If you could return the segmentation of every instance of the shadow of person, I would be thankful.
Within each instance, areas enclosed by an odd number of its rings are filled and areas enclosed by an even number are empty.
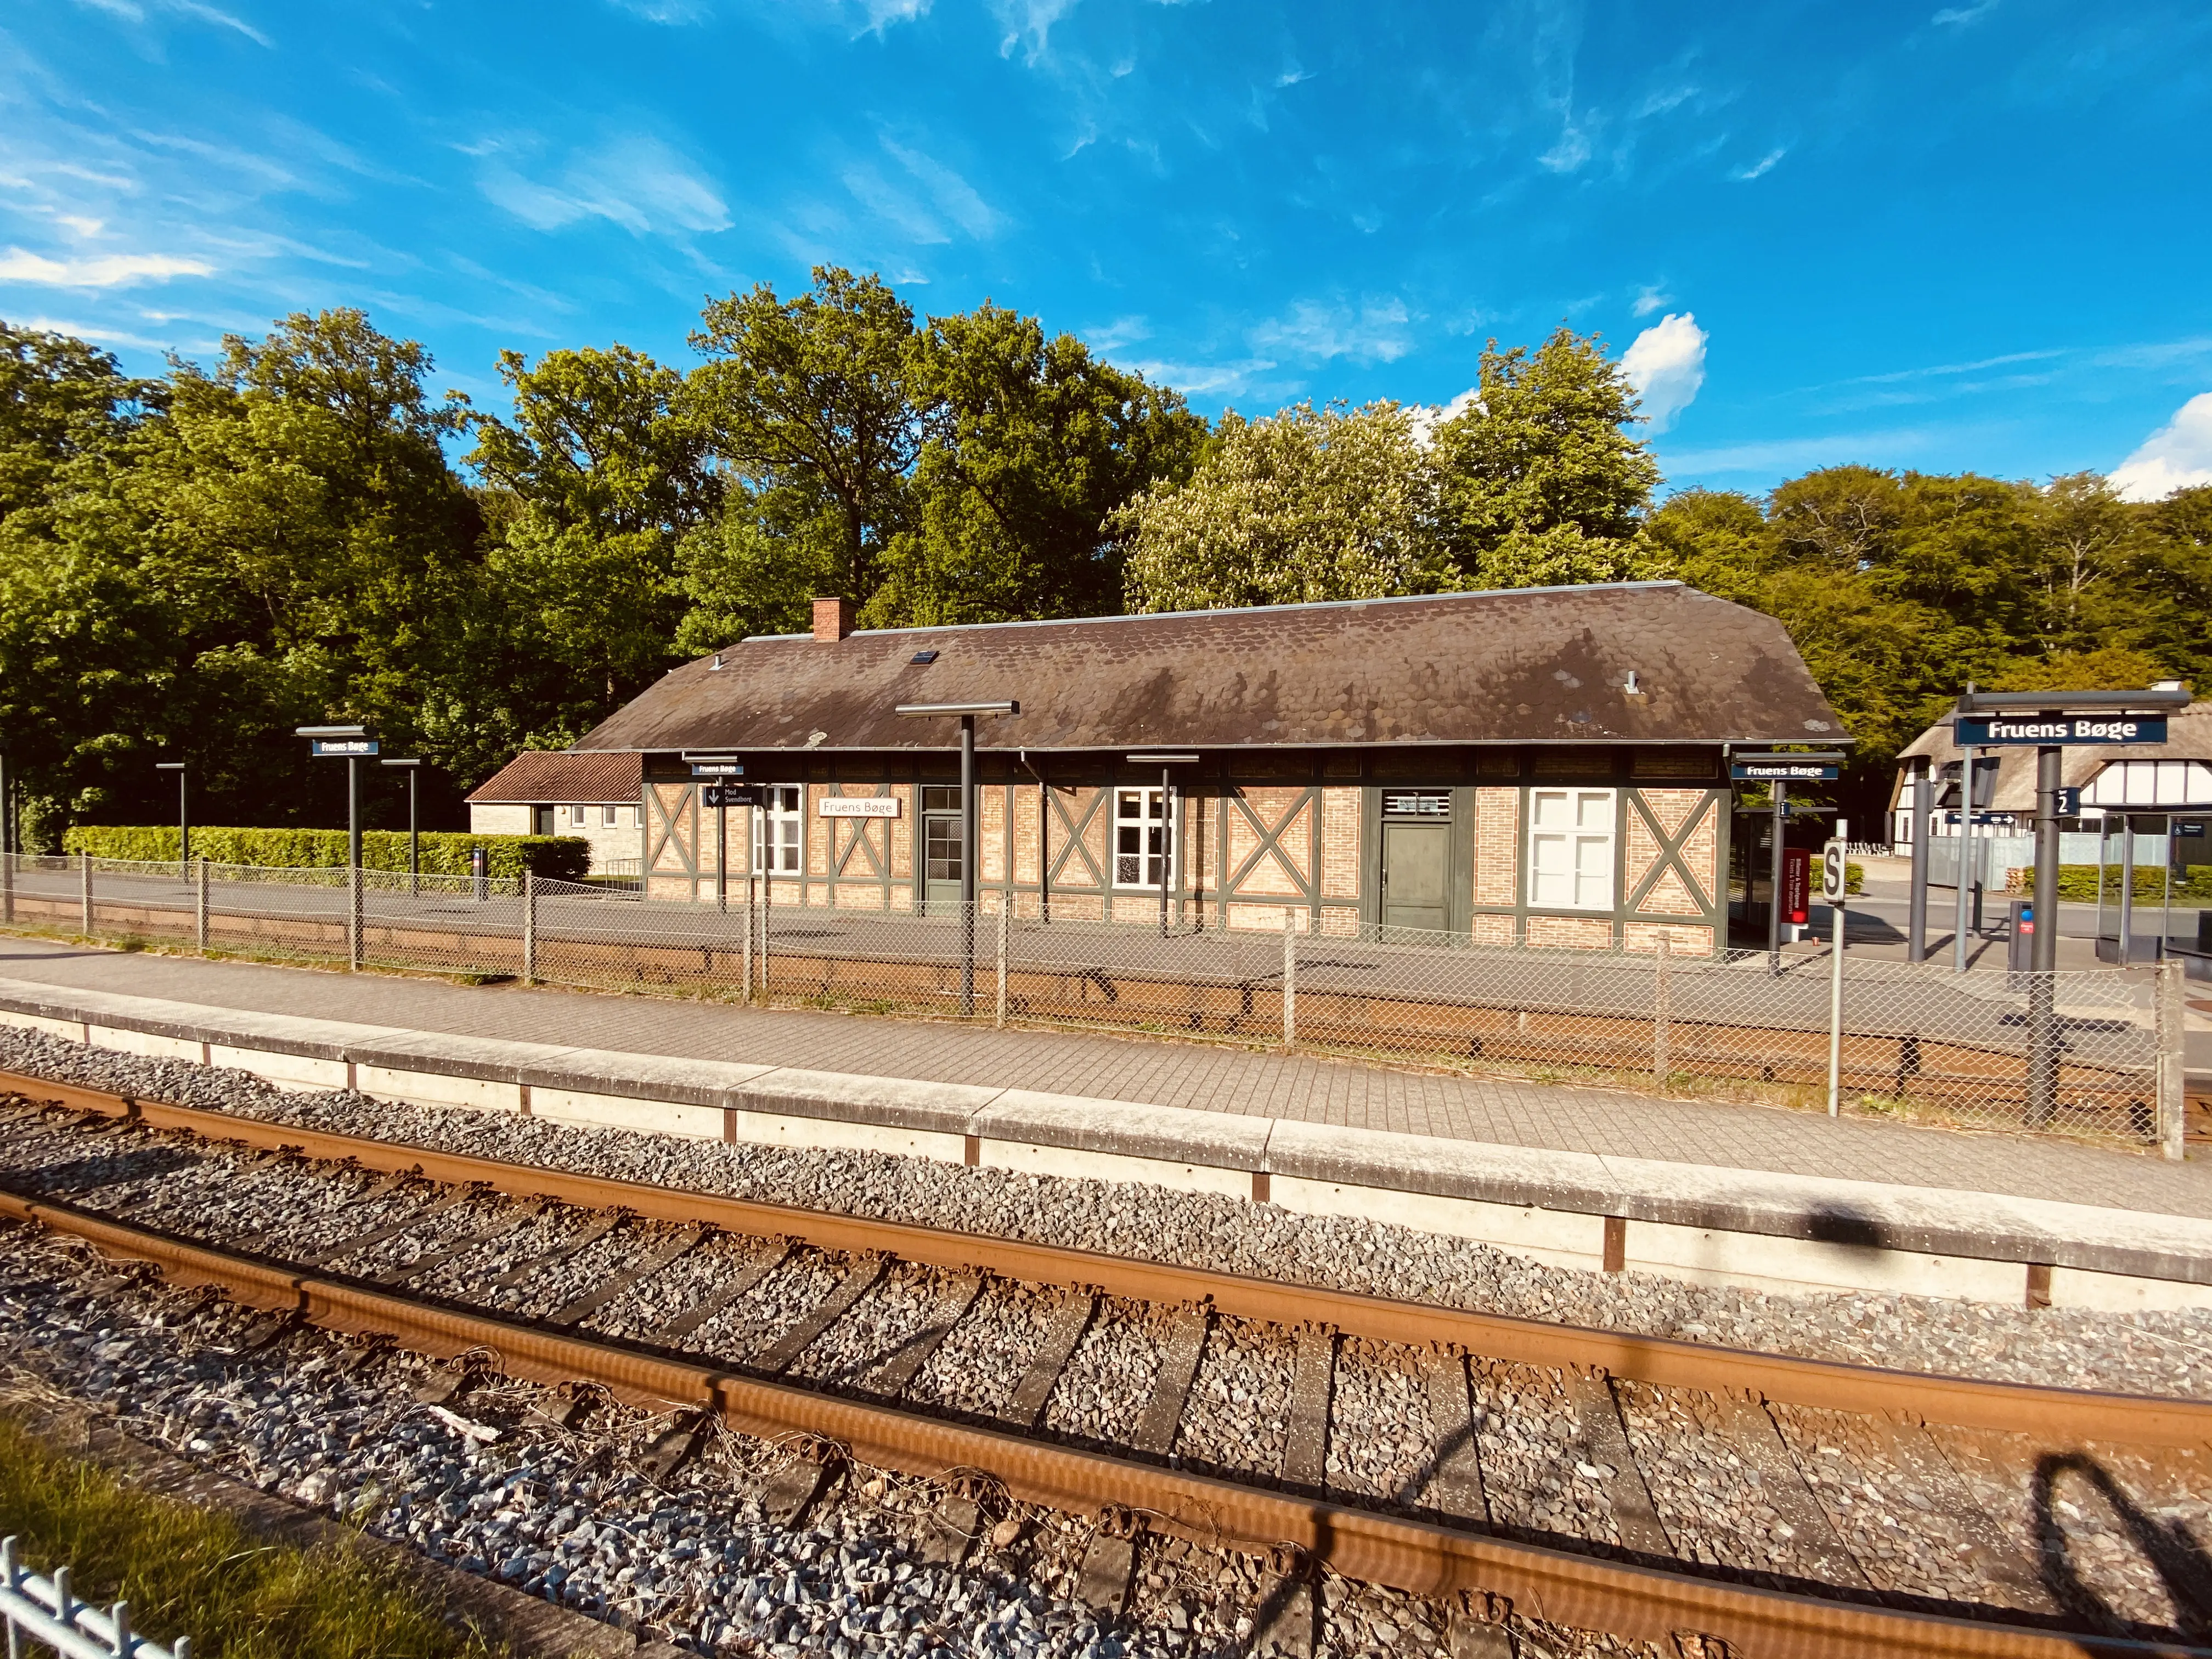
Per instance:
[[[2081,1611],[2118,1630],[2130,1624],[2089,1587],[2073,1565],[2068,1538],[2057,1513],[2059,1482],[2069,1474],[2086,1483],[2105,1499],[2160,1581],[2173,1609],[2175,1626],[2185,1640],[2200,1643],[2212,1638],[2212,1559],[2180,1521],[2164,1522],[2145,1512],[2102,1465],[2085,1453],[2045,1454],[2039,1459],[2030,1489],[2035,1539],[2045,1588],[2060,1607]]]

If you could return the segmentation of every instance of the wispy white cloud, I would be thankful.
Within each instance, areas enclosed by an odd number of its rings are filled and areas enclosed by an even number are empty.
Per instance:
[[[99,326],[42,316],[20,319],[15,325],[27,331],[68,335],[103,344],[152,351],[166,349],[173,343],[160,340],[106,326]]]
[[[1153,331],[1148,319],[1139,314],[1118,318],[1105,325],[1082,331],[1082,338],[1094,351],[1109,352],[1149,339]]]
[[[77,0],[77,3],[137,26],[148,22],[149,7],[153,12],[187,17],[219,27],[233,30],[266,49],[274,46],[269,36],[241,19],[201,0],[149,0],[149,3],[140,3],[140,0]]]
[[[1279,368],[1276,361],[1263,356],[1216,362],[1188,362],[1148,360],[1126,365],[1154,383],[1171,386],[1187,396],[1198,398],[1239,397],[1251,389],[1261,378]]]
[[[1011,56],[1018,46],[1024,47],[1025,60],[1033,64],[1044,56],[1049,46],[1049,33],[1053,26],[1073,9],[1079,0],[992,0],[992,10],[1006,32],[1000,42],[1000,56]]]
[[[1002,218],[959,173],[919,150],[899,143],[886,137],[882,142],[885,152],[900,163],[928,192],[938,210],[972,238],[981,240],[990,237],[1002,227]]]
[[[1884,431],[1860,431],[1723,446],[1704,450],[1668,451],[1664,457],[1669,476],[1678,477],[1721,474],[1787,472],[1835,463],[1858,462],[1876,465],[1924,449],[1931,434],[1922,429],[1905,428]]]
[[[713,6],[706,0],[609,0],[617,9],[648,22],[672,27],[684,27],[704,21],[713,15]]]
[[[1654,434],[1668,430],[1676,416],[1695,399],[1705,376],[1708,333],[1698,326],[1692,313],[1665,315],[1659,323],[1640,333],[1620,359],[1623,374],[1640,392],[1642,409]]]
[[[1835,384],[1844,385],[1881,384],[1909,381],[1925,378],[1954,376],[2025,362],[2049,360],[2067,355],[2063,350],[2055,349],[2015,352],[1961,362],[1942,364],[1854,377]]]
[[[1757,161],[1734,172],[1730,176],[1735,181],[1747,182],[1757,179],[1770,172],[1784,159],[1787,153],[1787,147],[1779,147],[1771,150]]]
[[[2137,501],[2160,501],[2177,489],[2212,485],[2212,392],[2192,396],[2166,425],[2146,440],[2107,476],[2112,484],[2124,499]]]
[[[1344,357],[1360,362],[1394,362],[1408,354],[1413,345],[1407,308],[1401,298],[1363,301],[1358,306],[1300,301],[1286,315],[1263,322],[1249,331],[1249,343],[1260,351],[1317,361]]]
[[[1653,284],[1642,287],[1632,306],[1632,315],[1641,318],[1662,309],[1672,297],[1664,292],[1662,285]]]
[[[908,187],[887,179],[872,161],[849,165],[840,176],[848,191],[867,210],[909,241],[931,245],[947,244],[952,238],[940,222]]]
[[[1977,0],[1977,4],[1939,9],[1930,16],[1930,24],[1938,27],[1959,27],[1972,24],[1997,9],[2002,0]]]
[[[726,203],[712,180],[684,157],[657,137],[634,135],[574,155],[550,183],[532,179],[503,158],[506,151],[519,146],[502,140],[489,153],[478,185],[485,198],[533,228],[553,231],[590,218],[605,219],[638,235],[714,233],[728,228],[732,222]]]
[[[1589,160],[1593,151],[1592,142],[1587,131],[1570,119],[1552,148],[1538,157],[1539,164],[1548,170],[1558,173],[1571,173],[1577,170]]]
[[[213,275],[216,268],[206,260],[161,254],[121,254],[56,258],[12,247],[0,256],[0,281],[76,289],[105,289],[137,283]]]

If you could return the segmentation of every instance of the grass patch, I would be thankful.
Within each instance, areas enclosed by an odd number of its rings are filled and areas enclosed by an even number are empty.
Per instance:
[[[135,1628],[165,1645],[188,1635],[197,1659],[487,1659],[501,1650],[449,1626],[396,1571],[344,1547],[297,1547],[264,1543],[229,1515],[131,1490],[96,1464],[57,1454],[0,1414],[0,1533],[15,1536],[24,1564],[45,1575],[66,1564],[77,1595],[99,1604],[128,1601]]]

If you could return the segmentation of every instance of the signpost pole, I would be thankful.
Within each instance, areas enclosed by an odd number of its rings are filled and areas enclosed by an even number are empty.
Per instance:
[[[727,836],[727,805],[721,789],[716,789],[716,828],[717,871],[716,880],[718,911],[726,915],[728,910],[727,875],[728,840]]]
[[[92,854],[88,852],[81,855],[82,898],[81,913],[81,933],[87,937],[92,936],[94,930],[94,908]]]
[[[348,915],[347,927],[349,971],[358,971],[363,964],[363,896],[362,872],[357,862],[349,867],[348,873]]]
[[[1841,1045],[1847,917],[1847,821],[1838,818],[1834,837],[1828,842],[1823,859],[1823,888],[1831,907],[1832,932],[1830,1024],[1827,1074],[1827,1112],[1832,1118],[1839,1115]]]
[[[522,955],[521,982],[527,987],[537,983],[537,897],[534,871],[526,866],[521,877],[522,921],[521,951]]]
[[[2155,968],[2155,1027],[2158,1048],[2156,1081],[2156,1124],[2162,1157],[2168,1161],[2181,1161],[2185,1157],[2184,965],[2179,957],[2164,957]]]
[[[190,825],[188,796],[188,772],[181,763],[178,767],[180,861],[180,875],[188,877],[190,871]]]
[[[2134,814],[2123,811],[2121,836],[2122,859],[2118,902],[2119,906],[2118,965],[2124,967],[2133,966],[2133,918],[2136,857]]]
[[[1003,1030],[1006,1020],[1008,987],[1008,956],[1010,894],[1003,895],[998,913],[996,967],[996,987],[995,1025]]]
[[[749,1005],[752,1000],[756,874],[749,868],[745,878],[745,907],[742,953],[743,1000]]]
[[[960,1012],[964,1018],[975,1013],[975,931],[977,894],[977,837],[978,818],[975,758],[975,714],[961,714],[960,781],[961,799],[963,948]]]
[[[195,931],[197,948],[204,956],[208,949],[210,933],[210,890],[208,861],[203,858],[196,861],[195,905]]]
[[[1787,814],[1787,783],[1778,778],[1770,783],[1772,802],[1768,942],[1771,975],[1779,976],[1781,970],[1782,915],[1785,863],[1784,839]]]
[[[349,804],[349,860],[351,866],[358,871],[362,862],[362,841],[360,817],[360,789],[359,786],[360,758],[359,755],[348,755],[347,761]]]
[[[2036,832],[2033,905],[2036,929],[2030,963],[2029,1007],[2030,1047],[2027,1086],[2027,1122],[2032,1127],[2046,1126],[2056,1112],[2058,1081],[2055,1022],[2055,975],[2058,934],[2058,865],[2060,848],[2057,808],[2063,771],[2063,747],[2053,744],[2039,747],[2037,759]]]
[[[1173,835],[1173,804],[1171,769],[1164,764],[1162,768],[1160,845],[1161,860],[1159,906],[1160,936],[1164,939],[1168,936],[1170,874],[1174,848]]]
[[[1923,756],[1915,762],[1910,798],[1911,817],[1911,875],[1908,925],[1908,962],[1917,964],[1925,962],[1927,939],[1929,856],[1929,822],[1930,812],[1930,760]]]
[[[409,856],[410,883],[410,895],[419,895],[420,883],[419,830],[417,807],[416,779],[419,767],[407,768],[409,809]]]
[[[1964,758],[1958,764],[1958,872],[1954,916],[1951,920],[1951,972],[1966,972],[1966,906],[1972,902],[1966,884],[1974,878],[1968,872],[1973,862],[1973,749],[1959,748]]]

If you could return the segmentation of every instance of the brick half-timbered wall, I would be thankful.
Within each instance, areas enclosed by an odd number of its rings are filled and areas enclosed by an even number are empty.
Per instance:
[[[1179,925],[1280,929],[1287,909],[1300,930],[1344,933],[1378,921],[1382,801],[1386,787],[1444,788],[1452,793],[1451,927],[1486,944],[1654,951],[1663,936],[1677,953],[1705,954],[1723,945],[1729,799],[1715,749],[1385,750],[1239,757],[1176,767],[1180,841],[1170,914]],[[1158,913],[1158,889],[1115,888],[1110,882],[1115,788],[1160,783],[1160,768],[1061,757],[1024,765],[1006,757],[979,758],[980,889],[987,910],[1011,900],[1019,914],[1073,920],[1147,921]],[[892,912],[928,908],[919,890],[921,787],[957,782],[957,773],[943,757],[856,757],[749,764],[748,781],[804,787],[803,871],[775,878],[773,902]],[[1614,902],[1609,912],[1547,911],[1528,903],[1528,792],[1554,784],[1614,790]],[[652,896],[711,899],[714,891],[714,821],[690,781],[649,774],[643,787],[647,875]],[[820,802],[835,795],[890,795],[901,802],[896,819],[823,817]],[[750,809],[728,810],[728,848],[733,878],[750,872]]]

